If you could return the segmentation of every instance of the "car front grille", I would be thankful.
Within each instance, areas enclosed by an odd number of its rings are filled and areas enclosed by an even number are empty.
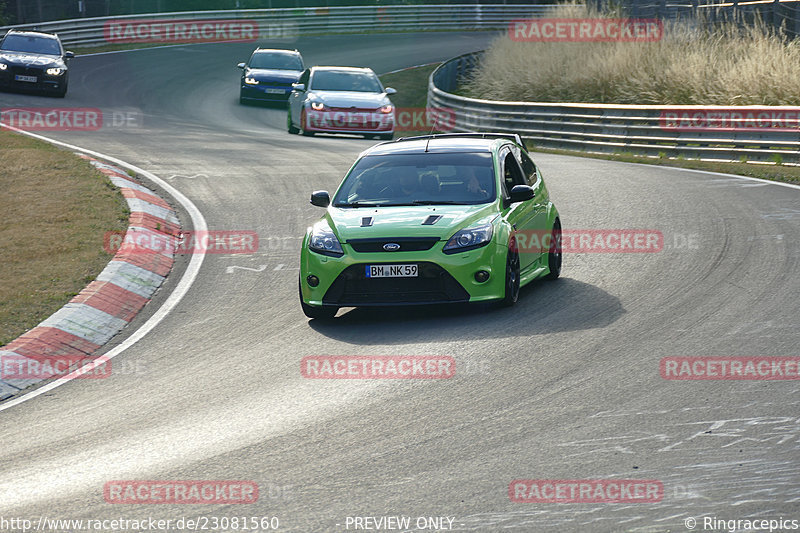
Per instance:
[[[469,293],[446,271],[436,264],[427,262],[418,262],[419,276],[414,278],[367,278],[365,272],[366,264],[351,265],[340,274],[328,290],[323,299],[324,304],[341,306],[398,305],[406,305],[436,303],[456,303],[469,301]]]
[[[44,69],[31,67],[18,66],[14,65],[9,68],[10,72],[15,75],[20,75],[35,76],[39,77],[44,75]]]
[[[328,109],[333,112],[366,113],[378,113],[380,108],[370,108],[348,107],[329,107]]]
[[[402,238],[360,239],[351,239],[346,242],[351,246],[355,252],[366,253],[375,252],[386,253],[386,250],[382,247],[386,244],[393,243],[400,245],[396,253],[407,251],[426,251],[432,248],[439,241],[439,237],[411,238],[406,237]]]
[[[13,87],[17,87],[32,90],[38,90],[46,87],[52,84],[45,79],[45,71],[43,68],[29,67],[17,65],[12,65],[7,68],[2,77],[4,85],[10,84]],[[19,81],[14,78],[17,76],[33,76],[37,78],[37,82]]]

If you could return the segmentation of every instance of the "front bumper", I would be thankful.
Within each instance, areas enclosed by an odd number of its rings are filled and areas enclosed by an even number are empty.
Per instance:
[[[240,98],[244,100],[261,101],[287,101],[292,89],[291,87],[273,85],[263,82],[258,85],[250,85],[242,83],[240,86]]]
[[[310,251],[307,246],[308,235],[303,244],[300,273],[301,291],[304,302],[310,305],[344,307],[409,305],[489,301],[503,298],[505,293],[505,270],[507,247],[493,242],[479,249],[448,255],[441,252],[445,242],[440,240],[431,250],[416,252],[357,253],[347,244],[342,244],[346,254],[341,257],[330,257]],[[419,276],[412,278],[366,278],[365,265],[388,264],[412,264],[419,265]],[[477,282],[474,276],[479,269],[490,273],[489,280],[482,283]],[[319,278],[319,284],[314,288],[307,282],[309,274]]]
[[[7,89],[11,89],[23,91],[31,91],[62,92],[67,82],[67,74],[66,72],[58,76],[51,76],[46,74],[44,70],[10,65],[4,70],[0,70],[0,87]],[[36,78],[35,82],[18,80],[19,76],[30,78]]]
[[[302,119],[304,131],[328,133],[375,134],[394,133],[395,123],[394,113],[383,113],[372,111],[347,111],[343,110],[323,111],[316,111],[305,108]]]

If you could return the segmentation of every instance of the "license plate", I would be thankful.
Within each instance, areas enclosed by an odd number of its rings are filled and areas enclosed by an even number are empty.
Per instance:
[[[15,79],[16,81],[29,82],[33,82],[33,83],[37,82],[37,77],[35,76],[15,75]]]
[[[267,88],[265,92],[269,94],[285,94],[286,91],[282,89]]]
[[[401,277],[418,277],[418,265],[414,264],[402,264],[400,265],[366,265],[366,278]]]

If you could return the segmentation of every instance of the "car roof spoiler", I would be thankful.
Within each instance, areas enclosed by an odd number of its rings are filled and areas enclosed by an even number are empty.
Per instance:
[[[403,137],[395,140],[394,142],[406,140],[416,140],[442,138],[484,138],[489,139],[498,138],[502,138],[511,140],[523,147],[525,146],[520,135],[512,133],[501,133],[497,132],[481,133],[476,133],[467,132],[463,133],[446,133],[407,137]]]

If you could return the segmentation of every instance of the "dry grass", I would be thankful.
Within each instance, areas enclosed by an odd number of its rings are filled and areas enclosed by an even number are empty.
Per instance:
[[[483,60],[461,92],[469,96],[488,99],[517,101],[695,105],[800,105],[800,77],[796,74],[800,59],[800,39],[790,41],[759,24],[742,29],[731,23],[716,26],[714,32],[705,32],[682,23],[666,24],[663,39],[657,42],[559,42],[514,42],[506,35],[498,38],[492,43]],[[600,16],[573,5],[563,5],[554,10],[552,17],[571,18]]]
[[[0,129],[0,214],[0,324],[0,345],[6,344],[57,310],[97,276],[111,258],[102,248],[104,231],[123,230],[127,227],[128,210],[122,196],[108,180],[85,160],[45,143]]]

